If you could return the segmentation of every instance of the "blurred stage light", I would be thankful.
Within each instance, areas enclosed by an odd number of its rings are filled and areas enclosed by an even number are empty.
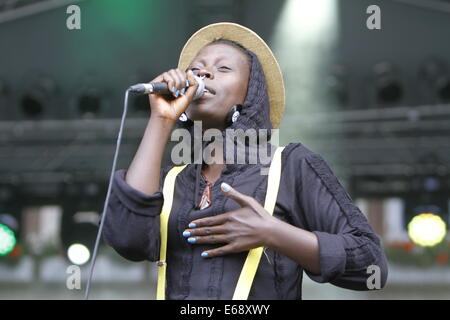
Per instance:
[[[16,239],[14,231],[7,226],[3,224],[0,224],[0,256],[5,256],[12,252],[15,247],[16,243]]]
[[[428,192],[432,192],[439,191],[440,189],[440,182],[437,178],[431,177],[429,177],[425,179],[423,183],[424,185],[424,189]]]
[[[21,99],[21,107],[23,112],[26,116],[30,118],[34,118],[42,115],[45,109],[49,104],[53,95],[55,94],[56,90],[56,84],[53,79],[47,76],[39,76],[29,83],[31,83],[25,91]]]
[[[105,107],[105,105],[107,98],[104,88],[100,87],[99,84],[105,81],[98,75],[95,72],[85,71],[75,83],[78,85],[71,91],[73,92],[75,112],[82,116],[84,118],[94,118],[98,116]]]
[[[349,102],[348,71],[346,67],[342,65],[333,65],[330,74],[326,78],[325,82],[327,87],[328,93],[329,93],[333,103],[337,103],[341,106],[348,106]]]
[[[376,97],[377,102],[384,105],[390,105],[400,103],[404,95],[402,85],[399,77],[394,67],[391,63],[387,62],[380,62],[374,66],[375,83]]]
[[[274,27],[269,41],[274,52],[281,64],[282,70],[290,70],[289,76],[285,83],[286,91],[291,93],[286,98],[296,105],[296,114],[316,112],[319,105],[331,110],[335,108],[330,101],[330,96],[324,93],[324,87],[325,77],[329,67],[334,62],[335,52],[339,38],[339,0],[304,1],[294,0],[285,0]]]
[[[442,218],[432,213],[423,213],[416,216],[409,222],[408,227],[408,232],[409,236],[413,242],[421,246],[426,247],[430,247],[434,246],[438,244],[445,238],[446,232],[446,225]]]
[[[436,58],[427,58],[421,65],[419,69],[419,77],[428,83],[427,84],[432,92],[434,96],[433,98],[437,99],[437,102],[444,103],[450,103],[450,74],[447,67],[446,63],[440,59]]]
[[[277,23],[275,27],[274,40],[277,41],[276,38],[283,37],[283,41],[294,43],[300,39],[311,41],[318,40],[322,41],[328,38],[333,39],[337,36],[338,14],[338,10],[339,4],[337,0],[309,1],[285,0],[284,4]],[[297,60],[299,58],[290,52],[285,53],[292,56]],[[277,43],[273,45],[277,47]]]
[[[102,99],[100,91],[94,87],[92,88],[88,88],[82,92],[78,98],[78,109],[81,115],[86,116],[94,116],[100,112],[102,104]]]
[[[99,195],[100,191],[100,187],[98,184],[93,182],[89,182],[84,185],[83,191],[86,196],[91,197],[95,197]]]
[[[0,214],[0,256],[5,256],[11,253],[14,249],[17,243],[16,234],[18,227],[18,223],[16,219],[9,214]]]
[[[89,261],[90,257],[90,252],[88,248],[84,245],[79,243],[75,243],[75,244],[70,245],[67,251],[67,255],[70,261],[74,264],[78,265],[82,265]]]
[[[73,214],[66,212],[63,215],[63,224],[61,230],[61,236],[63,247],[66,253],[66,256],[72,263],[80,265],[89,261],[91,255],[90,250],[94,246],[98,230],[99,214],[93,211],[80,212]]]

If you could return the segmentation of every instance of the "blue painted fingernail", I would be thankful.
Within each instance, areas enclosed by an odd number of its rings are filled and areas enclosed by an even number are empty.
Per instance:
[[[175,97],[178,97],[180,92],[180,90],[177,90],[175,94]]]
[[[223,182],[221,185],[222,190],[226,192],[230,191],[231,189],[231,185],[230,187],[227,183]]]
[[[189,226],[189,228],[196,228],[196,224],[194,223],[190,223]]]
[[[186,87],[189,87],[189,80],[186,79],[185,84],[186,82]]]
[[[208,253],[206,252],[204,252],[200,255],[203,257],[208,257]]]
[[[185,89],[184,87],[181,91],[181,94],[184,95],[185,93]]]
[[[184,231],[183,234],[184,237],[189,237],[190,236],[190,232],[188,231]]]
[[[195,243],[196,242],[196,238],[188,238],[188,242],[191,243]]]
[[[173,86],[171,90],[173,92],[175,92],[175,86]]]

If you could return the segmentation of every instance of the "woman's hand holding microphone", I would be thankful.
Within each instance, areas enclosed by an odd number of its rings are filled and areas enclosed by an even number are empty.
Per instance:
[[[134,188],[146,194],[153,194],[160,189],[160,170],[165,147],[173,127],[180,116],[188,107],[192,101],[199,85],[195,79],[192,71],[190,70],[186,73],[178,69],[173,69],[163,73],[150,82],[166,82],[173,95],[173,100],[166,96],[155,94],[150,94],[149,98],[151,111],[151,115],[143,137],[136,153],[126,173],[126,182]]]
[[[155,117],[174,124],[180,116],[187,108],[192,101],[199,85],[195,79],[193,73],[190,69],[187,73],[185,73],[179,69],[172,69],[163,73],[150,82],[163,82],[167,83],[174,99],[169,99],[165,96],[150,93],[149,98],[151,110],[151,118]]]

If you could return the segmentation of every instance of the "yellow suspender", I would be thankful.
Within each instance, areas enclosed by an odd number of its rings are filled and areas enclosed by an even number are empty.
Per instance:
[[[160,218],[160,231],[161,235],[160,260],[158,263],[158,276],[156,300],[165,300],[166,270],[167,265],[166,261],[167,239],[169,214],[171,210],[173,199],[175,181],[176,177],[187,165],[174,167],[167,173],[164,183],[163,190],[164,202]],[[242,270],[233,296],[233,300],[246,300],[250,291],[254,277],[258,268],[259,263],[264,247],[250,249]],[[284,147],[277,147],[269,169],[268,183],[264,207],[267,212],[272,215],[276,201],[279,187],[281,172],[281,153]]]
[[[168,222],[170,213],[172,206],[175,182],[176,176],[187,166],[185,165],[181,166],[177,166],[172,168],[167,174],[164,181],[163,192],[164,201],[162,210],[160,216],[160,235],[161,239],[160,248],[160,258],[158,262],[158,274],[157,287],[156,300],[164,300],[165,298],[166,270],[167,266],[166,257],[167,246],[168,226]]]
[[[261,256],[264,248],[263,247],[259,247],[250,250],[247,257],[242,270],[233,296],[233,300],[247,300],[256,272],[258,268]],[[279,187],[281,172],[281,153],[284,147],[278,147],[276,150],[269,169],[268,181],[264,207],[264,209],[272,216],[275,205]]]

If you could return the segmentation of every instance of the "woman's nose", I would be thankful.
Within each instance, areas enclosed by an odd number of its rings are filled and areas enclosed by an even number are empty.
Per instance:
[[[204,68],[202,68],[199,72],[198,76],[202,77],[202,76],[207,78],[212,79],[214,78],[213,73],[208,70]]]

